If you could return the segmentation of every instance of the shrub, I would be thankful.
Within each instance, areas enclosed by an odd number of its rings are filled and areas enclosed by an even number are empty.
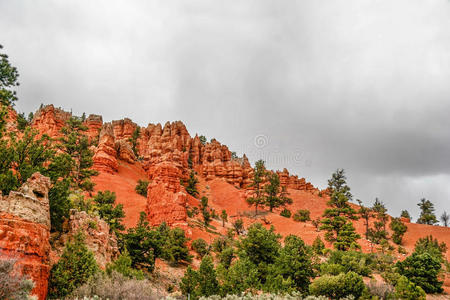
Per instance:
[[[149,182],[150,181],[144,180],[139,179],[135,188],[135,191],[139,194],[145,197],[147,197],[147,193]]]
[[[117,259],[111,263],[109,263],[106,267],[106,273],[111,276],[113,272],[117,272],[129,278],[135,278],[141,280],[145,278],[144,274],[141,270],[137,270],[133,268],[132,267],[132,260],[127,250],[125,249]]]
[[[291,217],[291,211],[288,209],[287,208],[283,209],[280,213],[280,215],[284,217],[289,218]]]
[[[408,280],[405,276],[401,276],[398,281],[396,286],[395,287],[395,292],[394,294],[395,298],[407,300],[425,300],[426,298],[426,294],[424,290],[419,286]]]
[[[195,271],[189,266],[186,271],[184,277],[181,279],[180,288],[184,296],[190,295],[191,299],[197,299],[201,296],[209,296],[218,294],[220,291],[219,283],[218,283],[212,259],[210,256],[205,256],[202,260],[199,270]]]
[[[437,258],[439,261],[443,261],[443,254],[447,251],[447,247],[445,243],[443,242],[441,243],[430,235],[423,238],[420,238],[416,241],[415,246],[415,252],[419,254],[428,253],[432,256]]]
[[[93,254],[86,246],[84,242],[84,235],[80,232],[75,235],[73,241],[67,243],[60,259],[51,269],[49,281],[49,298],[61,298],[68,295],[78,287],[87,282],[93,275],[99,271],[98,267]]]
[[[371,281],[367,283],[366,288],[367,286],[368,291],[371,295],[379,297],[376,299],[389,299],[393,298],[391,297],[394,291],[394,287],[390,284],[383,282],[379,282],[375,280],[371,280]]]
[[[323,250],[325,249],[325,245],[320,236],[317,236],[312,245],[312,248],[315,253],[319,255],[323,255]]]
[[[420,287],[427,293],[438,293],[442,292],[442,286],[443,282],[438,280],[438,276],[441,270],[441,261],[437,258],[427,253],[420,254],[415,251],[411,256],[407,257],[404,261],[397,262],[398,273],[404,276],[413,283]]]
[[[234,257],[234,251],[232,247],[228,247],[224,249],[218,254],[219,260],[223,267],[224,267],[227,269],[229,268]]]
[[[375,261],[373,255],[360,252],[356,251],[332,251],[327,263],[323,264],[324,267],[328,264],[332,265],[336,265],[342,268],[342,272],[349,272],[351,271],[363,276],[370,276]],[[328,273],[334,275],[338,275],[335,273]],[[335,270],[336,268],[331,267]],[[324,274],[328,272],[322,273]]]
[[[338,299],[353,295],[357,300],[362,294],[365,289],[365,285],[361,276],[353,272],[349,272],[345,274],[343,273],[336,276],[329,275],[325,275],[314,280],[311,284],[309,289],[311,294],[318,296],[320,295],[328,297],[332,299]]]
[[[242,219],[236,219],[236,221],[232,223],[234,229],[237,234],[238,235],[239,235],[243,232],[244,228],[244,224]]]
[[[209,246],[204,239],[199,238],[199,239],[194,240],[191,245],[192,249],[198,254],[199,258],[201,258],[207,254],[209,253]]]
[[[136,300],[154,300],[158,299],[163,295],[158,295],[156,288],[149,280],[139,280],[125,276],[113,270],[110,275],[100,273],[95,275],[92,279],[75,290],[69,299],[100,299],[119,300],[123,299]]]
[[[308,210],[299,210],[294,214],[293,219],[294,221],[299,222],[303,222],[310,221],[310,211]]]
[[[125,216],[123,209],[123,205],[119,204],[115,205],[116,196],[115,192],[105,191],[99,191],[95,197],[93,198],[95,205],[96,210],[101,218],[107,222],[110,227],[110,231],[117,234],[121,231],[125,229],[124,224],[123,226],[122,221]]]
[[[27,277],[22,275],[15,270],[16,259],[6,258],[8,259],[0,259],[0,299],[8,299],[13,300],[28,299],[30,293],[34,286],[34,282]]]

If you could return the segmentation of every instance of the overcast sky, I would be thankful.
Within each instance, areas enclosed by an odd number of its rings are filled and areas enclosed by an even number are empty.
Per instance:
[[[422,196],[434,201],[438,216],[450,206],[450,0],[331,0],[289,1],[285,0],[123,1],[14,1],[0,0],[0,40],[20,74],[18,111],[35,111],[41,103],[57,105],[78,115],[84,112],[102,114],[105,121],[127,117],[142,125],[170,120],[183,120],[192,136],[197,133],[216,138],[240,155],[246,152],[251,161],[263,158],[271,169],[287,168],[322,189],[335,168],[345,168],[354,196],[369,204],[377,197],[384,201],[393,215],[398,215],[402,209],[408,209],[416,219],[418,211],[417,204]]]

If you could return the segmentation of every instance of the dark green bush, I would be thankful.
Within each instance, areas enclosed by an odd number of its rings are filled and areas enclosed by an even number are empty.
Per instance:
[[[191,245],[192,248],[198,255],[200,259],[209,253],[209,246],[204,239],[199,238],[199,239],[194,240]]]
[[[291,211],[289,209],[285,208],[280,212],[280,215],[284,217],[289,218],[291,217]]]
[[[135,188],[135,191],[139,194],[145,197],[147,197],[147,193],[149,182],[150,181],[144,180],[139,179]]]
[[[310,211],[308,210],[299,210],[294,214],[293,219],[294,221],[299,222],[303,222],[310,221]]]

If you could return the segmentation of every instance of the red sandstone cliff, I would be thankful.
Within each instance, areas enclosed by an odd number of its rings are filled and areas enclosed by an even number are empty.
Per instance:
[[[1,256],[10,256],[18,259],[18,264],[24,273],[30,276],[35,283],[33,294],[37,295],[39,299],[45,299],[47,292],[47,282],[50,268],[49,263],[50,246],[49,242],[50,230],[50,222],[48,192],[50,187],[50,182],[49,178],[43,176],[38,173],[34,173],[22,186],[18,191],[12,191],[8,196],[4,197],[0,196],[0,252]]]

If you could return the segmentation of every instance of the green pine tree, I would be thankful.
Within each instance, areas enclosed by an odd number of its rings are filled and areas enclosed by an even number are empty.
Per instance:
[[[108,223],[110,227],[110,231],[118,234],[125,229],[124,225],[122,223],[125,214],[123,210],[123,205],[119,204],[115,205],[116,196],[115,192],[105,191],[99,191],[93,199],[95,204],[95,209],[98,213],[100,217]]]
[[[419,207],[421,211],[419,218],[417,221],[418,224],[422,224],[433,225],[437,223],[438,223],[438,221],[434,213],[434,206],[432,202],[424,198],[423,197],[417,205],[419,206]]]
[[[339,250],[346,250],[352,247],[358,247],[356,240],[361,237],[355,232],[352,221],[350,220],[357,220],[356,211],[351,207],[349,203],[352,199],[352,195],[346,182],[346,178],[343,169],[338,169],[332,176],[332,177],[328,182],[328,188],[331,192],[330,199],[327,204],[330,208],[325,209],[321,223],[320,229],[326,231],[325,237],[327,241],[334,243],[334,247]]]
[[[281,187],[279,177],[277,173],[272,173],[267,175],[269,184],[264,187],[264,193],[265,191],[264,200],[264,204],[269,207],[270,212],[272,212],[274,208],[283,207],[288,204],[292,204],[292,199],[286,196],[287,194],[285,187]]]
[[[251,206],[255,206],[255,216],[257,215],[258,211],[258,206],[264,206],[264,188],[262,187],[262,183],[264,179],[266,174],[265,163],[263,160],[258,160],[255,164],[255,166],[253,176],[253,181],[251,185],[252,188],[253,186],[253,196],[246,199],[247,203]]]
[[[78,287],[87,282],[99,269],[92,252],[85,246],[83,234],[80,232],[74,236],[74,240],[66,244],[64,251],[59,261],[51,269],[49,281],[49,298],[61,298],[68,295]]]

